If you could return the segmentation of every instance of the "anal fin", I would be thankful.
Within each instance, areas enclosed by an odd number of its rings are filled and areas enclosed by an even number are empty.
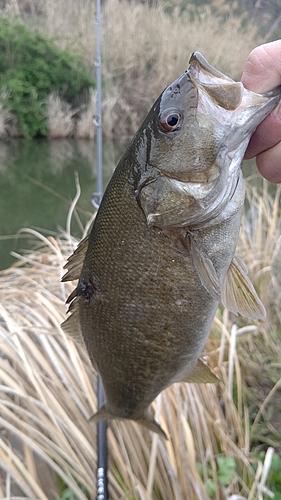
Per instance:
[[[247,274],[247,269],[245,264],[239,256],[235,255],[230,265],[222,286],[221,297],[221,301],[224,306],[236,315],[239,313],[243,316],[252,319],[257,319],[264,320],[266,317],[266,311],[253,286]]]
[[[93,422],[96,423],[103,420],[109,420],[113,418],[115,418],[107,411],[106,406],[106,404],[104,403],[94,414],[90,416],[88,420]]]

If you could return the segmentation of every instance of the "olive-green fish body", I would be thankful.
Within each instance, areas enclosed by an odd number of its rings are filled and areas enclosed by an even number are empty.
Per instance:
[[[115,170],[104,196],[87,243],[82,244],[86,253],[78,285],[70,299],[74,299],[71,309],[73,314],[66,323],[76,320],[92,362],[102,378],[106,401],[94,418],[122,418],[138,420],[154,431],[162,432],[149,412],[149,405],[161,391],[173,383],[181,381],[215,381],[215,376],[200,358],[205,343],[208,336],[219,301],[235,313],[239,312],[249,317],[264,318],[265,311],[246,273],[244,264],[235,254],[244,199],[244,187],[240,165],[250,137],[257,125],[276,105],[280,96],[279,89],[263,95],[251,93],[210,66],[199,53],[192,55],[189,69],[161,94]],[[79,248],[67,264],[69,271],[64,279],[73,279],[81,268],[82,252]]]

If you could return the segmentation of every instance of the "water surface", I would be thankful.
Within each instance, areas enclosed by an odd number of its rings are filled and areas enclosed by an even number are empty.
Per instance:
[[[30,237],[15,236],[22,227],[36,228],[42,231],[57,231],[59,226],[65,228],[68,210],[76,192],[75,181],[75,172],[78,172],[81,189],[81,196],[78,203],[78,213],[84,225],[94,209],[91,203],[91,198],[96,189],[96,175],[95,171],[96,157],[95,141],[83,140],[15,140],[7,142],[0,142],[0,270],[7,267],[16,259],[10,255],[11,250],[21,253],[23,249],[32,247]],[[104,184],[107,183],[120,156],[122,148],[109,144],[104,149]],[[81,230],[77,222],[73,218],[71,229],[73,235],[81,236]]]
[[[68,210],[76,192],[75,181],[75,172],[78,172],[81,189],[81,195],[77,208],[81,222],[85,225],[94,209],[90,199],[96,190],[96,152],[95,141],[83,140],[26,140],[22,139],[5,142],[0,140],[0,269],[4,269],[13,263],[15,259],[10,253],[11,251],[22,253],[23,249],[31,248],[36,240],[19,234],[19,230],[24,227],[35,228],[47,235],[49,231],[57,232],[59,227],[65,228]],[[104,168],[104,185],[106,185],[126,145],[111,144],[104,144],[103,164]],[[254,163],[245,162],[244,172],[246,176],[257,172]],[[74,218],[70,229],[73,235],[81,238],[81,229]],[[259,175],[254,175],[250,183],[256,185],[260,183]]]

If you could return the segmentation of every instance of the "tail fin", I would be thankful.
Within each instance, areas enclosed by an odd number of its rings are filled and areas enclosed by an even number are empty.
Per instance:
[[[152,417],[150,418],[144,417],[146,418],[139,419],[135,421],[137,422],[145,427],[151,431],[158,434],[160,436],[166,440],[168,440],[168,438],[165,432],[161,427]]]
[[[135,419],[131,419],[142,425],[151,431],[156,433],[167,440],[168,439],[166,434],[160,426],[153,418],[148,411],[147,411],[143,418]],[[96,423],[102,420],[122,419],[122,418],[112,414],[106,409],[106,404],[103,404],[96,413],[92,415],[88,420]]]

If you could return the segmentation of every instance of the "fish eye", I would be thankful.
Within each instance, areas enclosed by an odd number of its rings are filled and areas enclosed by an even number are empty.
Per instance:
[[[160,116],[160,126],[164,132],[171,132],[180,129],[182,121],[183,118],[181,113],[178,110],[174,109],[168,109],[164,111],[163,111]]]

